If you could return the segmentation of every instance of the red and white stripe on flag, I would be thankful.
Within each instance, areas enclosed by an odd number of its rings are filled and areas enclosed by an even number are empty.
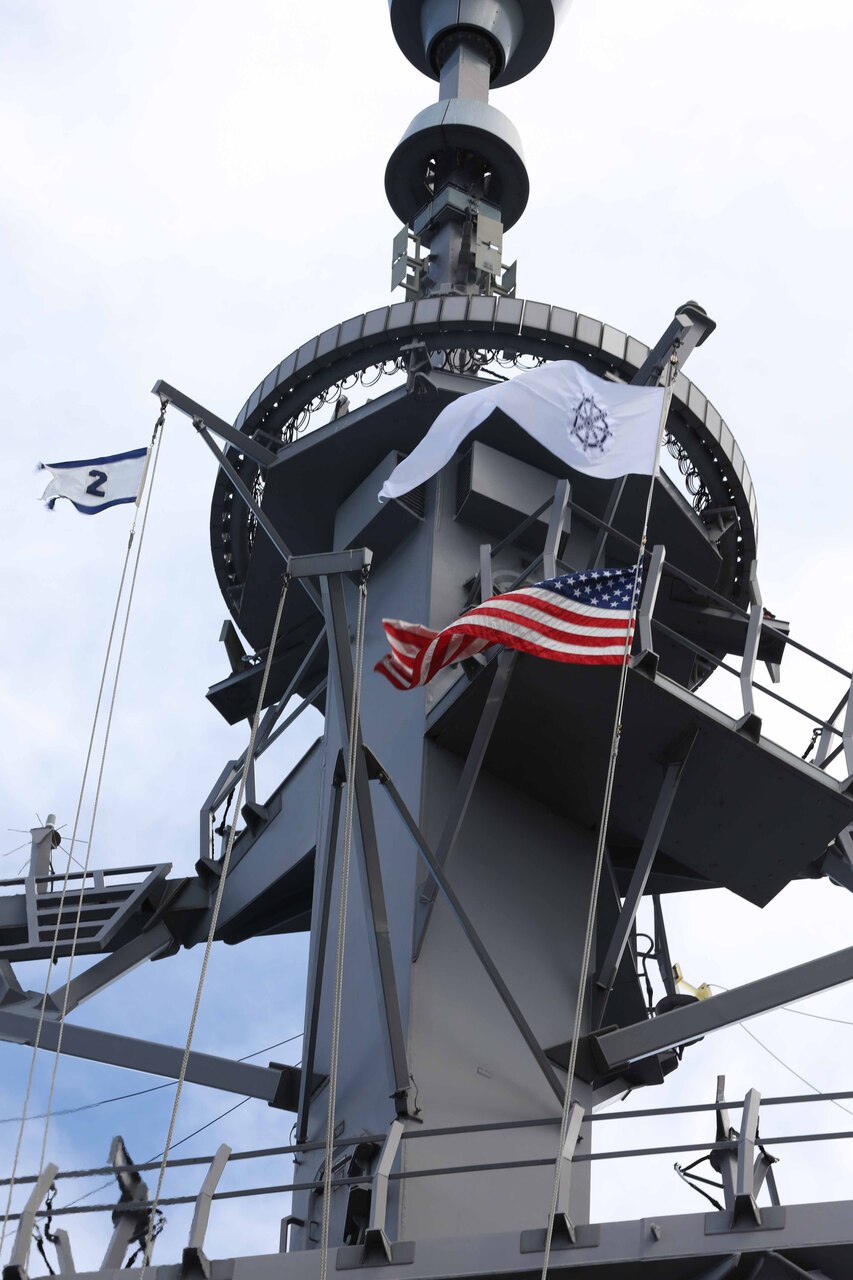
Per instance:
[[[392,651],[375,666],[398,689],[410,689],[427,683],[440,670],[497,644],[556,661],[595,665],[622,665],[633,640],[634,616],[633,604],[635,568],[603,570],[565,576],[488,599],[439,632],[395,619],[382,621]]]

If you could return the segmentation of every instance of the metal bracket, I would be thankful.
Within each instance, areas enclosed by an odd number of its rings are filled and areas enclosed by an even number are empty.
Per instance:
[[[763,620],[763,602],[757,578],[757,566],[754,560],[749,569],[749,590],[750,606],[749,619],[740,674],[740,683],[744,714],[736,725],[737,730],[753,741],[759,741],[761,730],[761,720],[755,711],[753,683]]]
[[[268,467],[277,461],[276,454],[249,435],[236,429],[213,413],[164,381],[158,380],[152,389],[152,393],[192,419],[202,421],[205,426],[263,467]]]
[[[399,1119],[395,1119],[391,1124],[378,1160],[372,1188],[370,1218],[363,1246],[362,1263],[392,1262],[392,1246],[386,1233],[387,1208],[389,1177],[400,1146],[405,1124]]]
[[[643,591],[638,613],[638,623],[640,642],[640,650],[632,662],[633,667],[650,676],[656,675],[658,664],[658,655],[654,650],[654,646],[651,622],[661,581],[666,552],[664,545],[655,545],[652,550],[650,562],[645,578]]]
[[[585,1113],[580,1103],[573,1101],[569,1113],[565,1140],[560,1156],[560,1163],[557,1205],[552,1231],[552,1238],[565,1244],[575,1245],[577,1241],[577,1230],[570,1216],[570,1201],[572,1166],[573,1159]]]
[[[567,506],[571,493],[571,486],[568,479],[561,479],[557,482],[551,508],[542,556],[542,572],[545,579],[555,578],[557,572],[557,559],[560,539],[563,531]]]
[[[183,1251],[180,1273],[181,1277],[201,1274],[208,1280],[210,1275],[210,1265],[203,1249],[204,1241],[209,1219],[213,1195],[233,1150],[227,1144],[221,1144],[214,1156],[203,1181],[196,1203],[187,1246]]]

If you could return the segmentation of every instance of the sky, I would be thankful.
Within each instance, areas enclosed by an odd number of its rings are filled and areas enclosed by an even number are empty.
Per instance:
[[[383,197],[384,164],[409,121],[437,92],[396,50],[383,0],[227,4],[220,0],[0,0],[0,290],[0,412],[3,418],[0,527],[6,607],[0,617],[0,870],[15,877],[26,857],[26,830],[50,810],[70,829],[130,518],[128,507],[85,520],[63,503],[51,515],[40,504],[36,463],[145,445],[158,408],[149,388],[162,377],[225,418],[233,418],[260,378],[292,349],[335,322],[388,301],[391,243],[398,226]],[[699,300],[719,326],[687,369],[734,430],[756,485],[760,513],[759,576],[766,606],[792,623],[793,635],[847,667],[853,666],[853,610],[849,593],[851,437],[851,131],[849,63],[853,13],[841,0],[645,0],[575,0],[545,62],[525,80],[492,96],[521,132],[531,181],[530,207],[505,240],[506,260],[518,259],[519,296],[579,309],[652,343],[687,297]],[[244,748],[245,729],[224,725],[203,695],[228,669],[218,636],[225,611],[210,564],[207,521],[215,466],[185,418],[168,416],[132,612],[91,855],[95,867],[165,861],[189,875],[197,855],[197,810],[224,763]],[[849,944],[853,906],[844,890],[813,882],[792,885],[762,912],[722,891],[670,904],[671,949],[690,981],[728,986]],[[852,1087],[853,1005],[848,987],[750,1023],[718,1034],[692,1049],[668,1086],[628,1106],[712,1099],[717,1072],[727,1072],[732,1097],[755,1085],[766,1096]],[[305,960],[301,939],[271,939],[215,950],[195,1047],[242,1057],[301,1031]],[[197,950],[137,971],[86,1007],[81,1021],[182,1044],[200,960]],[[65,1169],[100,1165],[119,1131],[137,1160],[160,1152],[172,1096],[170,1090],[53,1120],[47,1155]],[[627,1163],[593,1197],[601,1219],[702,1209],[665,1158]],[[786,1201],[853,1195],[850,1143],[781,1147],[777,1178]],[[207,1246],[213,1256],[275,1249],[285,1200],[217,1204]],[[184,1145],[178,1155],[288,1141],[290,1118],[250,1102]],[[53,1105],[60,1110],[158,1084],[147,1076],[63,1060]],[[781,693],[825,714],[844,688],[788,654]],[[851,1117],[826,1104],[772,1111],[762,1132],[852,1129]],[[0,1045],[0,1119],[20,1115],[29,1053]],[[240,1100],[188,1087],[178,1121],[179,1139]],[[69,1220],[77,1265],[95,1265],[106,1244],[106,1220]],[[630,1122],[599,1126],[611,1146],[663,1140],[661,1128]],[[767,712],[766,728],[800,755],[812,726]],[[315,718],[278,752],[268,771],[287,769],[320,729]],[[190,1217],[171,1214],[160,1257],[177,1258]],[[53,1064],[41,1054],[30,1110],[42,1111]],[[290,1165],[282,1158],[250,1171],[254,1180],[288,1181]],[[20,1169],[37,1166],[42,1130],[29,1124]],[[169,1192],[195,1191],[200,1169],[170,1176]],[[9,1164],[17,1126],[0,1123],[3,1167]],[[98,1183],[62,1183],[62,1201]],[[251,1179],[245,1166],[227,1171],[228,1187]],[[732,690],[715,681],[713,695],[731,707]],[[35,966],[22,979],[38,988],[45,977]],[[91,798],[79,831],[89,833]]]

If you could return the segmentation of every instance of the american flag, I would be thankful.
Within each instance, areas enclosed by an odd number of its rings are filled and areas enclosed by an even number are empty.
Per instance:
[[[489,598],[440,631],[397,620],[382,620],[392,650],[375,666],[397,689],[410,689],[427,683],[443,667],[463,660],[497,644],[557,661],[570,663],[622,665],[634,628],[634,610],[632,604],[636,567],[600,569],[560,576]],[[638,597],[641,579],[638,574],[636,586]]]

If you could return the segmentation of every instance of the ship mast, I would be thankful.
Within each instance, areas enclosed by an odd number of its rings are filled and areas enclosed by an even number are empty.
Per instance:
[[[211,511],[212,562],[230,617],[222,633],[231,670],[207,694],[228,723],[253,722],[249,748],[223,769],[202,808],[196,876],[178,880],[166,864],[83,878],[59,904],[49,863],[54,823],[34,830],[31,871],[0,922],[0,1037],[268,1101],[280,1153],[295,1156],[292,1211],[261,1256],[209,1262],[203,1250],[207,1216],[230,1151],[221,1147],[203,1184],[179,1273],[249,1280],[382,1268],[391,1280],[517,1275],[547,1270],[650,1279],[850,1275],[850,1205],[782,1206],[759,1132],[760,1095],[708,1097],[710,1159],[720,1181],[718,1210],[626,1224],[592,1223],[589,1185],[598,1159],[596,1107],[630,1090],[647,1090],[649,1101],[705,1035],[788,1001],[853,979],[853,948],[718,995],[683,984],[667,950],[666,895],[722,886],[761,907],[795,878],[824,873],[853,887],[851,786],[825,770],[834,733],[853,776],[853,717],[827,731],[814,760],[805,761],[765,737],[754,694],[759,663],[776,676],[791,640],[787,625],[765,612],[757,572],[757,504],[745,459],[720,413],[682,370],[715,325],[696,302],[682,304],[651,348],[617,328],[558,304],[520,299],[502,242],[527,205],[529,180],[517,132],[488,96],[531,72],[549,51],[561,5],[555,0],[390,0],[391,27],[405,57],[438,84],[439,99],[412,120],[388,162],[385,191],[403,227],[394,244],[393,279],[406,298],[331,325],[279,361],[251,392],[233,425],[163,379],[154,392],[190,421],[219,464]],[[18,987],[11,964],[70,952],[99,957],[74,989],[74,1008],[138,964],[182,946],[301,931],[309,938],[302,1063],[257,1065],[70,1024]],[[408,618],[438,629],[493,594],[560,573],[629,566],[642,555],[645,575],[587,981],[583,952],[619,675],[498,651],[443,671],[427,687],[400,693],[373,672],[385,649],[382,618]],[[655,478],[646,550],[640,543],[649,479],[598,480],[572,471],[505,416],[494,415],[437,475],[381,507],[376,494],[446,405],[524,370],[567,359],[614,382],[657,385],[676,355],[679,369],[664,439],[686,485]],[[122,1194],[101,1276],[119,1267],[131,1242],[143,1240],[147,1271],[177,1274],[176,1259],[153,1257],[155,1203],[119,1139],[111,1152]],[[312,706],[324,715],[323,734],[268,797],[255,794],[254,763],[285,728]],[[26,1277],[31,1226],[50,1185],[40,1170],[4,1280]],[[704,682],[736,655],[741,706],[733,716],[706,700]],[[637,915],[644,900],[655,915],[656,994],[638,974]],[[67,938],[62,912],[78,910],[85,927]],[[571,1031],[579,1016],[581,1037],[571,1078]],[[235,790],[243,802],[240,817],[222,817]],[[571,1118],[563,1146],[556,1143],[565,1106]],[[549,1219],[556,1169],[558,1214]]]

